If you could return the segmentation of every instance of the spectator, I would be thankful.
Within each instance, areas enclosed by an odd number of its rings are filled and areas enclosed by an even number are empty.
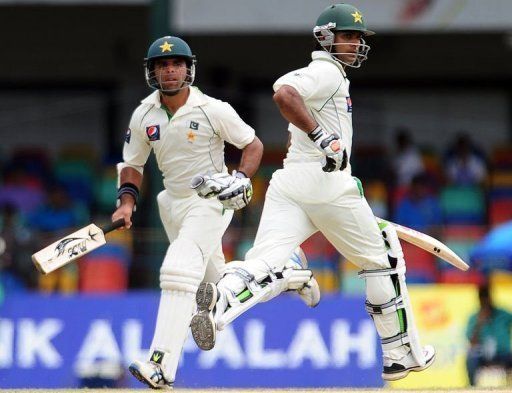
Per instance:
[[[466,365],[470,384],[474,387],[476,374],[479,368],[488,365],[502,365],[509,373],[512,368],[511,336],[512,320],[512,313],[494,306],[488,284],[479,288],[479,293],[480,309],[469,318],[466,333],[470,346],[467,356]]]
[[[73,228],[83,223],[83,215],[78,206],[74,204],[65,188],[58,184],[48,187],[47,201],[29,217],[30,224],[33,229],[43,233],[65,231]]]
[[[446,176],[449,182],[458,185],[478,185],[483,183],[487,172],[485,160],[483,158],[474,148],[469,135],[462,133],[458,135],[455,145],[447,155],[446,166]]]
[[[40,236],[40,247],[47,245],[54,239],[66,234],[84,224],[86,219],[86,215],[70,198],[65,188],[57,184],[48,188],[48,197],[45,204],[28,218],[32,229]],[[43,276],[39,276],[39,288],[45,292],[51,292],[57,290],[65,292],[73,292],[77,289],[78,285],[77,269],[76,264],[69,264],[64,267],[48,275]]]
[[[418,174],[413,177],[410,187],[406,195],[398,204],[395,211],[394,220],[398,223],[415,229],[419,231],[429,233],[434,235],[436,231],[442,223],[442,211],[438,197],[433,193],[430,184],[430,180],[426,174]]]
[[[44,196],[40,189],[35,188],[31,185],[26,172],[19,168],[15,168],[4,175],[4,185],[0,187],[0,205],[14,205],[21,213],[26,214],[32,212],[40,206],[43,200]]]
[[[412,138],[408,129],[404,128],[397,129],[396,140],[396,152],[393,160],[392,160],[397,183],[400,186],[408,186],[411,182],[414,176],[424,172],[424,165],[419,150],[414,144]]]
[[[32,239],[30,231],[24,226],[18,210],[15,205],[10,204],[6,204],[1,207],[0,222],[0,270],[2,273],[2,281],[6,291],[18,290],[33,286],[34,270],[30,260],[30,255],[33,248],[31,243]]]

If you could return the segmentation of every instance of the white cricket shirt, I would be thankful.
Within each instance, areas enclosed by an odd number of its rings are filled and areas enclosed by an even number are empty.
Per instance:
[[[313,61],[306,67],[287,73],[276,81],[273,86],[274,92],[284,85],[288,85],[296,89],[303,99],[307,108],[318,123],[326,132],[336,134],[341,137],[350,160],[353,133],[352,124],[352,105],[349,93],[349,82],[341,64],[332,59],[329,54],[324,51],[313,51],[312,56]],[[291,144],[284,162],[285,167],[288,163],[322,161],[323,155],[309,138],[306,133],[290,123],[288,129],[291,134]],[[350,163],[345,170],[351,172]]]
[[[175,195],[188,196],[196,192],[188,187],[192,177],[198,174],[214,173],[227,171],[224,161],[224,140],[240,149],[242,149],[254,140],[255,130],[245,123],[228,103],[207,96],[195,87],[190,87],[190,93],[186,103],[169,120],[169,115],[161,105],[159,91],[155,91],[141,102],[132,115],[123,150],[123,159],[125,164],[136,167],[144,166],[151,151],[154,151],[159,168],[163,175],[165,188]]]

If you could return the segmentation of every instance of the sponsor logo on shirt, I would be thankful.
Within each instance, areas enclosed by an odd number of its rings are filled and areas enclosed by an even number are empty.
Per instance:
[[[348,97],[346,97],[347,105],[347,112],[352,112],[352,102],[350,96]]]
[[[132,129],[128,128],[125,135],[125,142],[129,144],[131,139],[131,130]]]
[[[156,141],[160,139],[160,126],[158,125],[154,125],[146,127],[146,133],[149,140],[150,141]]]

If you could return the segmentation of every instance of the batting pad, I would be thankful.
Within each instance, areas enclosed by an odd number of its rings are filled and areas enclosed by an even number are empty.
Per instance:
[[[165,364],[164,377],[169,381],[174,381],[178,364],[184,343],[188,334],[190,322],[195,308],[195,294],[199,285],[203,278],[205,270],[205,265],[201,251],[195,242],[187,239],[177,238],[169,247],[160,272],[160,285],[162,290],[155,331],[150,353],[157,348],[167,352],[169,356]]]

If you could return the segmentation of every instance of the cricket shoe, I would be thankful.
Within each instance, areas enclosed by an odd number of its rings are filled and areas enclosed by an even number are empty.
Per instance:
[[[297,247],[292,254],[285,266],[285,269],[293,269],[294,271],[291,277],[290,277],[288,286],[290,290],[296,290],[304,303],[310,307],[316,307],[320,301],[321,295],[320,289],[318,283],[313,275],[312,271],[308,269],[308,261],[301,247]],[[298,288],[294,288],[294,282],[296,282],[299,281],[300,283]],[[304,279],[301,275],[306,275],[307,280]]]
[[[425,359],[425,365],[421,366],[417,363],[413,356],[412,352],[410,352],[400,360],[391,359],[385,356],[383,358],[384,367],[383,368],[382,378],[387,381],[395,381],[406,377],[411,371],[416,372],[423,371],[432,365],[435,359],[435,350],[433,346],[429,345],[425,345],[423,348]]]
[[[131,374],[141,382],[153,389],[172,390],[174,382],[166,380],[163,373],[161,363],[163,359],[164,353],[160,351],[154,351],[151,357],[152,360],[145,362],[139,361],[135,361],[128,367]]]
[[[196,295],[197,312],[193,317],[190,325],[193,338],[200,349],[205,350],[209,350],[214,347],[216,338],[216,324],[214,318],[214,309],[216,305],[218,297],[218,291],[216,285],[210,282],[204,282],[199,285]]]

